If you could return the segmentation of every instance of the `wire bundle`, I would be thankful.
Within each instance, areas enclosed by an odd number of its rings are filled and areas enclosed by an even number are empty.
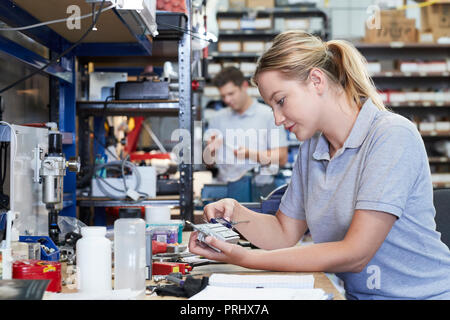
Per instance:
[[[99,189],[108,197],[115,199],[123,199],[127,197],[127,192],[129,189],[126,182],[125,175],[125,168],[129,168],[136,177],[136,184],[133,189],[140,194],[140,198],[136,201],[141,201],[149,195],[139,190],[141,183],[141,177],[140,173],[135,164],[127,160],[128,157],[121,161],[113,161],[96,165],[94,169],[94,173],[93,177],[97,179]],[[97,174],[104,169],[121,173],[124,189],[118,188],[112,185],[105,179],[101,176]],[[106,189],[104,185],[106,185],[110,188],[123,194],[123,196],[118,196],[110,192]]]

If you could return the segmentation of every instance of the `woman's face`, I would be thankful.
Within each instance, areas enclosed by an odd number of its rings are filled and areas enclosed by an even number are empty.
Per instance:
[[[286,129],[295,134],[298,140],[303,141],[312,137],[316,131],[320,130],[320,126],[319,122],[320,118],[321,103],[317,88],[313,81],[308,79],[304,85],[298,80],[289,79],[279,71],[263,71],[257,78],[259,92],[264,100],[273,110],[276,125],[283,125]]]

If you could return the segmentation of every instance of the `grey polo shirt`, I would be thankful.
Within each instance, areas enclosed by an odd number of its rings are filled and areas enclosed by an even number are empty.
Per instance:
[[[229,107],[224,108],[218,111],[216,115],[209,121],[208,131],[210,133],[214,132],[222,137],[224,141],[223,146],[217,153],[216,158],[216,165],[219,169],[218,180],[226,182],[236,180],[246,172],[259,165],[251,159],[237,159],[234,155],[233,150],[242,146],[254,150],[265,150],[287,146],[288,145],[286,131],[282,126],[276,126],[273,114],[269,107],[253,99],[251,106],[242,114],[237,113]]]
[[[433,191],[429,164],[422,138],[414,124],[402,116],[386,111],[380,110],[368,99],[364,104],[350,133],[342,148],[337,151],[330,161],[329,145],[324,135],[321,134],[306,141],[301,146],[293,171],[291,182],[281,201],[280,209],[286,216],[306,221],[314,243],[339,241],[344,238],[352,220],[355,210],[372,210],[390,213],[398,218],[382,245],[361,273],[346,272],[337,274],[344,282],[347,299],[450,299],[450,250],[440,239],[440,233],[436,231]]]

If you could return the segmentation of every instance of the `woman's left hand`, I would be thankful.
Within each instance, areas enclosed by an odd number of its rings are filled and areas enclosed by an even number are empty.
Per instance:
[[[210,248],[206,245],[202,243],[197,240],[198,234],[197,230],[196,232],[192,232],[189,241],[189,251],[192,253],[197,254],[211,260],[219,261],[238,265],[242,265],[246,258],[251,254],[248,250],[238,245],[229,243],[222,241],[210,236],[206,237],[205,241],[210,245],[220,250],[220,253]]]

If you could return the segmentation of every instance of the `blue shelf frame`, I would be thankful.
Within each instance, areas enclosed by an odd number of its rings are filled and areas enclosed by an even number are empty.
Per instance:
[[[55,104],[58,110],[58,124],[60,131],[64,133],[63,144],[63,151],[67,159],[76,155],[75,131],[76,119],[76,74],[75,65],[76,57],[117,56],[148,56],[152,54],[152,42],[145,35],[134,32],[132,27],[127,25],[124,19],[120,18],[120,13],[115,12],[137,41],[136,43],[81,43],[56,64],[42,71],[48,75],[52,95],[57,92],[58,97],[50,95],[51,100],[58,100]],[[193,125],[191,94],[191,49],[190,36],[185,33],[180,33],[179,38],[169,39],[178,41],[178,53],[180,84],[179,115],[180,128],[192,131]],[[180,174],[180,202],[181,216],[188,220],[193,221],[193,166],[190,161],[193,157],[193,147],[189,148],[188,161],[183,160],[179,166]],[[50,58],[57,55],[73,45],[50,28],[45,25],[38,28],[24,30],[20,32],[49,49]],[[40,68],[50,60],[0,35],[0,50],[32,68]],[[0,0],[0,20],[12,27],[17,27],[41,23],[26,11],[18,6],[11,0]],[[64,207],[60,215],[76,217],[76,174],[67,172],[64,182]],[[94,121],[94,130],[97,137],[104,137],[104,117],[97,117]],[[187,24],[190,25],[191,17],[191,0],[186,0],[187,14]],[[104,152],[103,147],[95,141],[94,147],[98,154]],[[133,68],[130,73],[136,73],[139,71]],[[98,224],[104,221],[95,221],[94,224]],[[160,40],[167,40],[165,36]],[[193,141],[191,136],[190,146]]]
[[[75,48],[67,55],[61,58],[59,62],[45,69],[43,73],[49,76],[49,81],[56,79],[55,91],[58,95],[58,127],[64,135],[63,144],[63,151],[67,159],[76,155],[76,145],[75,141],[76,133],[76,79],[75,60],[77,56],[142,56],[151,55],[152,45],[151,41],[145,36],[133,33],[133,29],[125,24],[136,39],[138,43],[82,43]],[[22,33],[48,49],[51,55],[56,55],[71,47],[71,43],[47,26],[23,30]],[[36,53],[5,37],[0,36],[0,51],[35,69],[39,68],[48,63],[48,59]],[[41,23],[36,18],[10,0],[0,0],[0,20],[4,22],[11,27],[17,27]],[[59,215],[76,217],[76,173],[67,172],[64,181],[64,206]],[[114,12],[124,24],[125,22],[118,12]]]

